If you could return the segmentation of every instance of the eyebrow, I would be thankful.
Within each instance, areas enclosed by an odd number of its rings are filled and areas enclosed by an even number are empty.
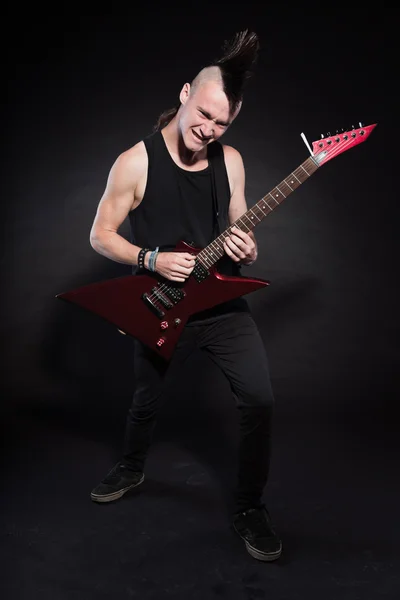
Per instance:
[[[207,118],[212,120],[210,113],[201,107],[199,106],[197,107]],[[229,126],[230,122],[229,121],[227,122],[219,120],[220,121],[216,121],[216,123],[225,126]]]

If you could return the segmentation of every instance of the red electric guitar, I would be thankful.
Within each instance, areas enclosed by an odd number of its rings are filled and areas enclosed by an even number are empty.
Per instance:
[[[194,248],[184,242],[177,244],[175,251],[190,252],[196,256],[196,264],[189,278],[183,283],[172,282],[155,273],[123,276],[87,285],[71,291],[58,294],[57,298],[73,303],[97,315],[116,326],[118,330],[139,340],[169,361],[185,324],[191,315],[224,302],[252,292],[268,285],[268,281],[242,276],[234,277],[221,275],[214,265],[224,255],[223,244],[233,225],[246,232],[250,231],[278,206],[322,165],[335,157],[366,140],[377,124],[364,127],[360,127],[312,142],[312,149],[303,134],[301,134],[311,156],[207,246],[203,249]]]

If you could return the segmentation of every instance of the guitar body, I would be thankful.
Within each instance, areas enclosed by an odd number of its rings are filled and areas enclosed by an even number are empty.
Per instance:
[[[58,298],[77,305],[97,315],[116,326],[120,331],[137,339],[154,350],[168,361],[171,357],[175,347],[186,323],[190,316],[221,303],[231,300],[257,290],[268,285],[269,281],[239,276],[233,277],[220,274],[212,265],[207,271],[207,276],[200,281],[191,276],[183,283],[169,281],[156,274],[130,275],[93,283],[55,296]],[[168,309],[158,298],[167,287],[177,291],[182,297]],[[175,248],[175,252],[189,252],[196,255],[201,251],[192,247],[184,242],[180,242]],[[154,288],[161,291],[156,294],[153,292]]]

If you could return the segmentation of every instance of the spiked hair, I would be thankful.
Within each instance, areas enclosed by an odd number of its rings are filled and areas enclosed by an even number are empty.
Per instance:
[[[211,66],[216,66],[220,68],[225,93],[230,103],[231,111],[235,111],[242,100],[243,96],[243,91],[248,79],[252,76],[258,56],[259,48],[259,43],[257,34],[246,29],[246,30],[236,33],[231,40],[225,41],[222,49],[224,53],[221,58],[214,60]]]
[[[219,58],[215,59],[207,66],[203,68],[193,80],[191,84],[191,92],[194,92],[202,83],[211,79],[221,81],[225,93],[228,99],[231,113],[234,113],[240,105],[243,97],[243,91],[248,79],[252,76],[258,56],[259,47],[259,43],[257,34],[247,29],[234,34],[231,40],[226,40],[222,47],[223,55]],[[156,124],[154,130],[160,130],[164,127],[172,120],[179,110],[180,104],[165,111],[160,115]]]

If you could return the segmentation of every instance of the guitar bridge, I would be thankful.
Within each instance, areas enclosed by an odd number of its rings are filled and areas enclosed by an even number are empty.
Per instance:
[[[159,318],[161,319],[165,316],[165,312],[160,309],[155,303],[148,293],[143,293],[142,298],[147,305],[150,310]]]

